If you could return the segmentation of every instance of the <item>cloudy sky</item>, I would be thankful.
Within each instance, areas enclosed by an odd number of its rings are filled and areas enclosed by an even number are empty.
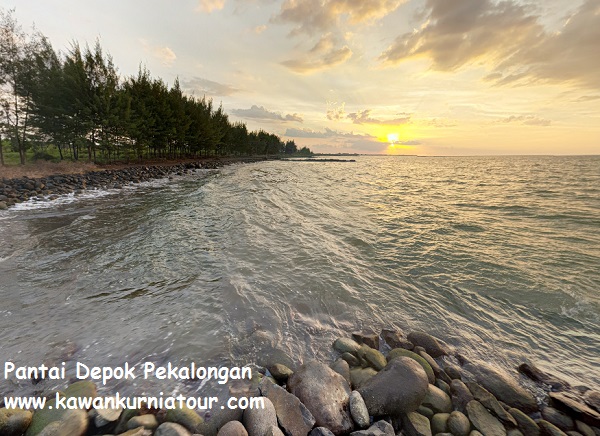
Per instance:
[[[112,55],[122,77],[136,73],[141,62],[170,84],[178,76],[185,90],[198,96],[205,95],[222,104],[232,120],[243,120],[252,129],[262,128],[319,152],[380,153],[434,155],[491,154],[600,154],[600,0],[549,0],[530,2],[519,0],[121,0],[86,1],[76,0],[0,0],[3,9],[15,8],[18,21],[27,28],[34,23],[58,50],[67,51],[72,40],[92,44],[99,37],[103,48]]]

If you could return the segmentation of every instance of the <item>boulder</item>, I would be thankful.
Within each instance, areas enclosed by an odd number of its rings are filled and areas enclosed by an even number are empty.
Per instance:
[[[426,333],[422,332],[412,332],[406,337],[410,342],[416,346],[420,346],[424,348],[426,352],[434,358],[440,357],[448,354],[448,353],[441,344],[436,338]]]
[[[346,352],[339,356],[348,363],[349,367],[356,367],[360,366],[360,361],[357,357],[350,353]]]
[[[485,407],[475,399],[467,404],[467,414],[474,427],[484,435],[487,436],[506,436],[506,431],[501,423],[485,409]]]
[[[192,436],[192,434],[183,426],[179,424],[171,422],[165,422],[158,427],[153,436]]]
[[[379,336],[377,333],[371,332],[356,332],[351,335],[355,341],[360,344],[364,344],[374,349],[378,350],[380,345]]]
[[[518,409],[511,408],[507,411],[514,418],[517,423],[518,428],[520,429],[525,436],[540,436],[540,429],[536,422],[526,414]]]
[[[304,436],[311,430],[315,423],[315,419],[311,413],[303,403],[298,398],[279,386],[268,382],[267,380],[260,383],[260,390],[263,396],[269,399],[275,408],[277,419],[282,428],[291,436]]]
[[[544,384],[550,387],[552,391],[560,391],[565,390],[570,388],[570,384],[567,382],[559,378],[544,372],[538,368],[533,364],[527,363],[523,363],[518,367],[518,371],[527,377],[536,382]]]
[[[352,391],[350,397],[349,402],[350,412],[353,419],[359,428],[363,429],[368,427],[370,422],[369,415],[366,405],[362,397],[358,391]]]
[[[264,400],[264,409],[246,409],[243,414],[243,423],[249,435],[250,436],[265,436],[271,426],[277,426],[277,418],[276,411],[273,404],[270,399],[266,398]]]
[[[518,384],[515,378],[510,375],[483,362],[477,362],[476,364],[468,363],[462,367],[473,374],[477,382],[485,388],[499,400],[507,404],[512,407],[517,408],[527,413],[532,413],[537,411],[538,407],[534,396],[528,391]]]
[[[363,398],[370,415],[374,416],[389,415],[396,416],[416,411],[427,394],[428,384],[427,376],[421,365],[409,357],[398,357],[390,361],[383,370],[371,378],[358,390]]]
[[[331,368],[336,372],[344,377],[344,378],[348,383],[350,386],[351,382],[350,373],[350,369],[349,365],[345,359],[339,358],[332,365],[331,363]]]
[[[375,423],[366,430],[361,430],[350,433],[350,436],[394,436],[395,434],[392,425],[387,422],[382,420]]]
[[[451,395],[452,397],[452,402],[455,408],[461,412],[465,413],[467,404],[474,399],[473,395],[465,384],[465,383],[458,379],[454,379],[450,384]]]
[[[388,362],[395,358],[402,356],[411,358],[420,364],[423,368],[428,378],[429,383],[435,383],[435,375],[432,368],[429,364],[424,358],[417,354],[411,351],[399,348],[389,351],[387,358]]]
[[[537,423],[540,429],[541,433],[542,436],[567,436],[564,432],[554,425],[546,420],[541,419],[537,421]]]
[[[553,406],[568,413],[573,417],[593,427],[600,427],[600,412],[598,412],[594,409],[588,406],[583,398],[572,392],[563,392],[557,393],[551,392],[549,395],[552,401]]]
[[[330,430],[324,427],[316,427],[307,435],[310,436],[335,436]]]
[[[432,436],[432,432],[430,422],[426,417],[419,414],[415,412],[411,412],[402,417],[403,431],[408,436]]]
[[[154,414],[146,414],[144,415],[136,416],[130,419],[127,424],[127,429],[132,430],[141,427],[148,430],[155,430],[159,424]]]
[[[350,370],[351,386],[355,389],[359,389],[370,379],[374,376],[377,375],[377,371],[371,368],[354,368]]]
[[[182,408],[169,409],[166,414],[165,421],[178,424],[184,427],[188,430],[193,433],[198,433],[202,427],[203,420],[198,414],[195,410],[189,408],[184,405]]]
[[[222,426],[217,435],[218,436],[248,436],[248,433],[242,423],[238,421],[231,421]]]
[[[453,411],[449,416],[447,423],[448,431],[455,436],[468,436],[471,430],[471,424],[469,420],[466,415],[459,411]]]
[[[305,404],[315,418],[317,426],[327,427],[336,435],[347,433],[353,429],[353,422],[349,413],[349,398],[351,391],[345,379],[326,365],[320,362],[312,360],[303,365],[288,379],[288,389]]]
[[[554,408],[550,407],[545,407],[541,412],[543,419],[549,422],[565,432],[570,431],[575,429],[575,423],[573,419],[564,413]]]
[[[364,359],[368,364],[371,367],[378,371],[384,368],[387,363],[385,356],[379,351],[369,347],[364,344],[359,351],[360,357]]]
[[[343,354],[347,352],[351,354],[356,355],[360,349],[360,344],[353,340],[348,338],[338,338],[333,344],[333,348],[337,351]]]
[[[267,368],[275,380],[280,383],[285,383],[288,379],[294,372],[288,367],[282,364],[273,364],[268,366]]]
[[[66,410],[61,420],[53,422],[44,428],[38,435],[41,436],[81,436],[85,435],[88,427],[88,420],[87,413],[82,410]]]
[[[584,436],[595,436],[595,432],[594,431],[591,427],[586,424],[582,422],[577,420],[576,422],[575,420],[575,425],[576,431],[583,435]]]
[[[598,412],[600,412],[600,392],[593,390],[589,390],[584,393],[583,398],[586,404],[590,406],[590,407]]]
[[[517,423],[513,417],[503,408],[495,397],[483,387],[476,383],[470,382],[465,383],[474,397],[479,402],[503,422],[516,428]]]
[[[448,432],[448,420],[451,414],[447,413],[438,413],[433,415],[431,419],[431,431],[433,435],[439,434],[440,433],[444,433]]]
[[[436,413],[450,413],[452,410],[452,402],[450,398],[447,394],[437,387],[429,383],[427,393],[421,405],[429,408]]]
[[[0,435],[13,436],[20,436],[27,430],[32,420],[32,414],[30,411],[19,409],[12,409],[2,408],[0,411]]]

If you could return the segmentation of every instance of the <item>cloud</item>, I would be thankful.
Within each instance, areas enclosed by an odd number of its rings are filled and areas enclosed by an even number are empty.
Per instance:
[[[370,115],[372,110],[366,108],[365,110],[352,113],[348,114],[347,118],[352,120],[356,124],[368,124],[391,125],[406,124],[410,122],[411,116],[408,114],[399,114],[403,117],[393,119],[385,120],[372,118]]]
[[[338,47],[338,39],[331,33],[325,35],[311,48],[309,52],[296,58],[284,61],[280,63],[295,72],[300,73],[311,73],[333,67],[345,62],[352,56],[352,52],[348,46]]]
[[[455,127],[457,125],[455,122],[447,120],[435,118],[431,119],[425,120],[420,120],[419,123],[420,124],[441,128]]]
[[[363,139],[367,138],[374,139],[376,138],[370,135],[360,134],[356,134],[352,132],[347,133],[325,128],[324,131],[317,131],[309,129],[288,128],[286,131],[284,136],[290,137],[301,138],[346,138]]]
[[[205,13],[210,13],[216,10],[222,10],[225,4],[225,0],[199,0],[199,3],[197,9],[198,10]]]
[[[253,29],[254,33],[259,34],[263,33],[267,28],[267,26],[265,25],[259,25],[261,26],[257,26]]]
[[[501,120],[502,123],[518,123],[523,125],[536,126],[542,126],[546,127],[551,125],[551,120],[544,119],[533,115],[523,115],[517,116],[513,115],[508,117]]]
[[[411,146],[423,145],[422,144],[422,142],[418,140],[410,140],[406,141],[398,141],[396,144]]]
[[[285,0],[278,14],[273,17],[272,21],[278,23],[291,23],[296,25],[291,35],[302,33],[312,35],[316,32],[323,32],[341,27],[342,20],[351,24],[372,23],[379,20],[395,10],[407,0]]]
[[[167,46],[153,46],[145,39],[139,39],[144,51],[160,61],[163,66],[171,67],[177,58],[176,54],[174,53],[172,49]]]
[[[560,31],[550,31],[544,28],[540,15],[536,15],[535,10],[514,0],[426,0],[425,7],[420,16],[422,23],[415,31],[398,36],[379,58],[387,64],[395,64],[412,59],[425,58],[431,60],[433,69],[440,71],[452,71],[476,63],[487,67],[492,71],[483,79],[500,86],[536,83],[566,83],[581,87],[600,89],[600,57],[597,50],[600,45],[600,3],[596,0],[585,0],[577,10],[568,17]]]
[[[298,114],[288,114],[284,116],[277,112],[267,110],[267,109],[262,106],[252,105],[250,109],[235,109],[231,110],[232,114],[242,118],[259,119],[265,120],[284,121],[296,122],[303,123],[303,118]]]
[[[326,115],[327,119],[334,121],[338,121],[346,117],[345,108],[345,103],[343,102],[339,104],[336,102],[327,102],[327,107],[328,107]]]
[[[585,95],[587,96],[582,96],[578,99],[575,101],[579,102],[583,102],[594,101],[600,99],[600,95]]]
[[[226,84],[224,84],[199,77],[194,77],[182,81],[182,87],[188,92],[199,95],[225,96],[229,96],[240,91],[239,89]]]

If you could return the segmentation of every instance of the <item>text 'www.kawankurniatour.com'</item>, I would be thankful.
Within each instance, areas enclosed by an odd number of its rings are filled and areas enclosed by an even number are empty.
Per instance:
[[[19,366],[9,361],[4,363],[3,379],[26,380],[68,380],[74,378],[78,380],[94,380],[104,385],[113,380],[134,380],[140,378],[146,380],[151,379],[179,381],[184,380],[195,380],[204,381],[213,380],[222,385],[232,380],[252,380],[251,367],[211,367],[199,366],[194,362],[184,366],[177,366],[170,363],[164,366],[159,366],[149,361],[135,366],[127,363],[121,366],[89,366],[81,362],[76,362],[74,369],[67,370],[65,362],[55,366],[48,366],[44,364],[37,366]],[[117,392],[111,396],[100,396],[88,397],[82,396],[66,397],[57,391],[50,406],[48,397],[24,396],[4,397],[5,408],[36,409],[51,408],[62,409],[111,409],[115,408],[138,409],[144,405],[149,408],[172,409],[185,407],[204,410],[216,407],[234,409],[263,409],[264,405],[262,397],[233,397],[220,401],[218,397],[213,396],[197,397],[180,395],[166,395],[162,392],[155,396],[122,396]]]

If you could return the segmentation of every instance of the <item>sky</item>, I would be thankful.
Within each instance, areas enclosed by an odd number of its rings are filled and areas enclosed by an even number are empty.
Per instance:
[[[561,154],[600,154],[600,0],[547,0],[528,3],[520,0],[113,0],[94,1],[68,0],[0,0],[0,8],[15,9],[15,16],[23,28],[40,30],[59,52],[67,52],[73,41],[92,46],[97,38],[105,51],[111,54],[122,78],[136,74],[141,64],[171,85],[177,77],[186,93],[220,102],[232,121],[244,121],[251,130],[263,129],[322,153],[367,153],[425,155]]]

